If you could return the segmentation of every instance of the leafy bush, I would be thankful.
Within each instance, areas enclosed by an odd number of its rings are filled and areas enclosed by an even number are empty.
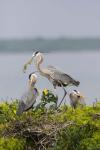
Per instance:
[[[18,139],[11,137],[13,138],[0,138],[0,150],[24,150],[25,145],[25,141],[22,139]]]
[[[16,110],[18,103],[16,100],[10,103],[5,102],[0,104],[0,150],[22,150],[26,149],[35,150],[40,148],[42,150],[46,149],[51,150],[99,150],[100,148],[100,103],[96,103],[95,107],[91,106],[86,106],[83,108],[78,108],[72,112],[72,108],[66,105],[62,106],[57,112],[55,109],[56,104],[57,106],[57,100],[58,100],[56,96],[54,96],[52,92],[45,89],[42,95],[40,104],[35,108],[34,109],[24,113],[20,116],[16,116]]]
[[[62,150],[60,149],[67,150],[90,150],[94,149],[93,150],[98,147],[99,148],[100,148],[99,145],[100,147],[99,143],[100,145],[99,141],[100,139],[99,135],[97,139],[96,140],[94,136],[93,138],[95,132],[98,131],[97,127],[91,124],[87,124],[85,125],[81,125],[83,126],[77,125],[71,126],[68,128],[60,132],[58,136],[60,138],[57,141],[55,148],[57,150]]]

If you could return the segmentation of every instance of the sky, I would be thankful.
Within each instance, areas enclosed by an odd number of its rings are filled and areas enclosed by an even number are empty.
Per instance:
[[[68,37],[100,37],[100,0],[0,0],[0,39],[11,38],[32,38],[43,37],[47,38]]]

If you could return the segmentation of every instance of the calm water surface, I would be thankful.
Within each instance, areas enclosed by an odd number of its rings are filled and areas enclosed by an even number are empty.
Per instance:
[[[89,52],[83,51],[85,52],[74,52],[76,53],[70,52],[65,52],[51,53],[45,54],[44,62],[42,66],[42,67],[46,67],[48,65],[54,65],[54,66],[70,75],[75,79],[80,81],[80,85],[78,88],[74,87],[71,87],[66,90],[69,92],[73,89],[78,89],[82,93],[85,95],[87,104],[91,104],[94,100],[95,98],[100,99],[100,71],[99,67],[100,61],[100,52]],[[9,100],[12,98],[20,98],[23,93],[27,88],[27,84],[28,74],[33,71],[36,70],[34,64],[30,66],[25,75],[22,71],[22,68],[25,62],[29,59],[32,54],[30,53],[12,53],[6,54],[1,53],[0,56],[0,100],[5,100],[3,99]],[[38,83],[37,81],[37,86],[40,90],[44,88],[48,88],[52,90],[53,90],[52,86],[47,79],[44,78],[39,76]],[[63,94],[62,88],[57,88],[57,92],[60,98]],[[69,101],[67,96],[66,99]]]

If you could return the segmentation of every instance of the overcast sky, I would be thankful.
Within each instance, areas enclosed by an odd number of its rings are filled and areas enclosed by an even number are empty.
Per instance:
[[[39,37],[58,37],[62,36],[73,37],[100,37],[100,0],[0,0],[0,38],[28,38],[34,37],[32,38]]]

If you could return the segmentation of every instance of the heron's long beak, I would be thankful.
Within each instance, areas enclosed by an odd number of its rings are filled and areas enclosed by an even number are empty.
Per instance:
[[[33,60],[34,56],[33,54],[31,58],[27,63],[24,64],[23,69],[24,74],[25,73],[29,64],[30,66]]]

